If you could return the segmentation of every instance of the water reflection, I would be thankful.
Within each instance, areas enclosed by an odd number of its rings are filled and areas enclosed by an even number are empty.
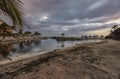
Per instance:
[[[32,43],[33,42],[29,40],[25,42],[24,42],[26,46],[31,47]]]
[[[14,60],[14,58],[18,57],[16,58],[23,57],[24,55],[28,55],[27,56],[38,54],[37,55],[42,53],[43,52],[52,51],[50,50],[58,49],[70,46],[77,44],[78,44],[82,43],[87,42],[87,41],[57,41],[52,39],[49,39],[45,40],[37,40],[33,41],[29,40],[21,42],[13,43],[0,43],[0,61],[7,59],[8,60]],[[88,41],[89,42],[95,42],[95,40],[93,41]]]
[[[13,47],[13,44],[11,43],[1,43],[0,46],[0,53],[2,57],[3,55],[3,57],[8,59],[11,60],[13,60],[9,57],[11,56],[10,51],[12,51]]]
[[[36,40],[35,42],[34,40],[34,45],[37,46],[38,46],[42,43],[41,42],[40,40]]]
[[[19,48],[22,49],[24,48],[24,42],[20,42],[19,44]]]
[[[17,54],[17,56],[26,54],[32,52],[32,53],[37,51],[40,52],[41,50],[45,50],[54,49],[58,47],[56,46],[61,46],[57,48],[61,48],[60,47],[62,48],[65,47],[65,41],[57,41],[57,44],[55,40],[46,40],[42,41],[38,40],[33,41],[27,40],[29,41],[25,41],[17,43],[0,43],[0,61],[2,57],[3,60],[3,58],[6,59],[11,60],[12,62],[12,57],[16,56]]]
[[[25,41],[17,43],[0,43],[0,56],[0,60],[3,60],[1,58],[8,59],[12,61],[12,56],[13,54],[11,56],[11,53],[17,54],[17,55],[24,54],[28,52],[29,52],[36,47],[38,47],[41,43],[41,41],[40,40],[32,41],[28,41],[30,40],[26,41]]]
[[[63,44],[62,42],[61,47],[64,48],[65,46],[64,42]]]
[[[60,45],[60,47],[63,48],[65,47],[65,41],[62,41],[56,40],[58,45],[59,43]]]

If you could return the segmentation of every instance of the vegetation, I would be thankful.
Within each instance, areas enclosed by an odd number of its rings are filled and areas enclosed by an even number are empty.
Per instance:
[[[38,32],[36,32],[32,35],[39,36],[42,34]]]
[[[12,20],[13,24],[13,26],[11,26],[6,23],[0,19],[0,30],[2,30],[2,33],[0,35],[4,37],[3,38],[4,40],[5,36],[14,36],[14,34],[12,32],[8,31],[8,28],[12,28],[10,29],[14,30],[16,29],[11,27],[17,27],[22,28],[24,24],[23,15],[23,14],[21,6],[22,2],[19,0],[0,0],[0,13],[5,15],[6,16],[7,16]]]
[[[114,25],[113,27],[112,25],[112,31],[116,31],[114,30],[118,29],[118,25]]]
[[[24,36],[31,36],[32,34],[33,33],[29,31],[25,31],[27,32],[24,32]]]
[[[81,37],[49,37],[52,39],[56,39],[58,41],[74,41],[87,40],[91,40],[100,39],[104,39],[104,36],[103,35],[97,36],[99,35],[90,36],[84,35],[86,36],[82,35]]]
[[[9,17],[13,22],[13,25],[16,26],[23,26],[24,23],[23,18],[23,13],[21,7],[22,2],[19,0],[0,0],[0,12],[5,15]],[[4,23],[1,19],[0,22],[1,20],[2,24],[6,23],[5,22]]]
[[[117,26],[119,25],[114,25],[114,27],[113,25],[109,35],[104,38],[108,39],[115,39],[120,40],[120,27]]]
[[[65,35],[65,33],[61,33],[61,36],[64,37]]]
[[[22,36],[23,34],[23,29],[20,29],[18,33],[18,36]]]

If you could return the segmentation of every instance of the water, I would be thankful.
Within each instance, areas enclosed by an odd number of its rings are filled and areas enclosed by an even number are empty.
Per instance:
[[[46,39],[48,40],[44,40],[30,41],[19,42],[9,43],[11,42],[0,43],[0,64],[2,64],[18,60],[33,56],[38,55],[45,53],[49,51],[51,51],[55,49],[60,49],[66,47],[72,46],[78,44],[90,42],[98,42],[101,40],[91,40],[75,41],[58,41],[51,39]]]

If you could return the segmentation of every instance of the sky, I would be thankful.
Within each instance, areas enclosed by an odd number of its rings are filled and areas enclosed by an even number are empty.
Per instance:
[[[24,4],[23,5],[24,15],[25,21],[28,25],[31,28],[26,28],[26,30],[35,31],[41,32],[43,35],[50,36],[54,36],[59,35],[63,32],[66,34],[64,35],[72,36],[91,35],[106,35],[110,32],[111,26],[115,25],[116,24],[120,25],[120,17],[119,19],[120,13],[120,0],[22,0]]]

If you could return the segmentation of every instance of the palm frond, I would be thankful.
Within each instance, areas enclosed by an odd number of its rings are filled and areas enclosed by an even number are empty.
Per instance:
[[[21,28],[24,24],[23,17],[23,13],[21,7],[22,2],[19,0],[0,0],[0,13],[2,13],[7,16],[9,16],[12,21],[13,21],[13,25],[16,26],[20,26]]]

